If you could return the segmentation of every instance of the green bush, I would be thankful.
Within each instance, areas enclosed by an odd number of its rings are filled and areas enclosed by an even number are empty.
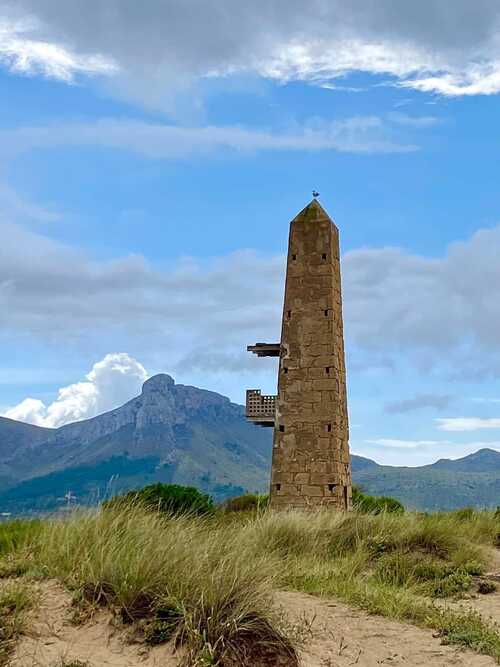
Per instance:
[[[127,505],[139,505],[149,510],[174,515],[188,514],[193,515],[205,515],[214,512],[214,503],[210,496],[202,493],[194,487],[169,484],[156,483],[145,487],[140,490],[131,491],[125,494],[117,496],[103,504],[103,509],[120,508]]]
[[[355,510],[362,513],[379,514],[383,512],[400,513],[404,513],[404,507],[401,502],[394,498],[383,496],[372,496],[364,493],[357,487],[353,485],[353,505]]]
[[[269,497],[267,494],[252,494],[248,493],[243,495],[234,497],[229,499],[222,504],[222,510],[230,512],[259,511],[264,510],[268,507]]]
[[[446,598],[444,597],[459,596],[470,589],[472,582],[470,575],[463,571],[456,571],[432,582],[430,592],[433,597]]]

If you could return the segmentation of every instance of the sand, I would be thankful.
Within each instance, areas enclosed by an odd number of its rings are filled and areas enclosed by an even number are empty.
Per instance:
[[[301,651],[301,667],[345,667],[349,666],[372,667],[383,665],[414,667],[420,666],[431,667],[493,667],[496,663],[492,658],[444,645],[431,631],[373,616],[334,600],[322,599],[296,592],[279,592],[277,596],[277,603],[290,620],[291,625],[301,629],[304,642]],[[115,625],[110,612],[100,611],[89,621],[80,625],[70,624],[72,610],[70,594],[55,581],[37,583],[40,589],[40,604],[25,634],[20,640],[10,663],[11,667],[57,667],[63,661],[78,660],[92,667],[132,667],[138,665],[149,667],[178,667],[179,659],[171,645],[149,648],[137,643],[131,643],[126,631]],[[460,602],[463,607],[476,609],[486,616],[500,621],[500,592]]]
[[[177,667],[179,661],[173,654],[172,646],[168,645],[147,649],[142,644],[133,644],[128,641],[126,632],[120,630],[113,625],[111,615],[107,612],[99,612],[90,621],[80,625],[74,625],[69,620],[72,612],[71,597],[58,583],[50,581],[40,584],[40,604],[36,615],[18,644],[10,665],[14,667],[56,667],[63,661],[78,660],[92,667],[132,667],[139,665],[146,667]]]
[[[435,637],[431,631],[369,615],[339,602],[320,599],[300,593],[288,592],[279,594],[279,599],[292,618],[312,618],[312,635],[302,651],[302,667],[347,667],[353,665],[360,667],[376,667],[383,665],[414,667],[420,666],[433,667],[453,666],[458,667],[492,667],[497,664],[492,658],[458,650],[454,647],[441,645],[439,638]]]

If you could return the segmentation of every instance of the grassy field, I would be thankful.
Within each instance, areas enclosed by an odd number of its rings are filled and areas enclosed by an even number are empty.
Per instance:
[[[295,638],[273,603],[273,590],[282,589],[298,590],[317,595],[335,597],[370,612],[432,629],[446,641],[492,656],[500,663],[500,635],[498,629],[473,612],[459,612],[435,601],[465,595],[487,568],[492,548],[499,545],[500,517],[493,512],[464,511],[426,515],[413,513],[368,515],[355,512],[347,514],[221,513],[205,518],[173,517],[147,512],[136,506],[77,514],[62,520],[0,524],[0,573],[7,582],[0,590],[0,666],[34,601],[27,591],[32,578],[56,578],[71,590],[82,609],[96,605],[109,607],[126,624],[138,623],[147,641],[153,644],[171,640],[184,647],[186,665],[273,665],[279,655],[290,665],[297,664]]]

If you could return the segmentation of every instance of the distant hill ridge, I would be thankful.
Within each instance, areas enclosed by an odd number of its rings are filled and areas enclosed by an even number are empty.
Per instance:
[[[66,425],[57,429],[46,429],[0,417],[0,511],[24,512],[34,510],[52,510],[60,505],[62,498],[69,489],[83,502],[94,502],[106,495],[155,481],[192,484],[220,498],[250,490],[267,490],[272,443],[272,429],[262,429],[246,422],[243,407],[214,392],[177,384],[169,375],[159,374],[146,381],[140,395],[118,408],[94,418]],[[448,509],[465,505],[494,506],[500,501],[500,453],[490,449],[482,450],[455,461],[443,459],[431,465],[415,468],[383,466],[367,458],[352,455],[353,479],[369,492],[395,496],[409,506],[424,509]]]
[[[496,470],[500,470],[500,452],[488,448],[484,448],[474,453],[459,459],[454,460],[446,459],[441,459],[429,466],[431,468],[445,470],[467,472],[483,472],[487,473]]]

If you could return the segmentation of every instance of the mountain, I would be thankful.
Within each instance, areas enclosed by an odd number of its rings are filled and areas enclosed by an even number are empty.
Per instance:
[[[49,438],[53,431],[52,429],[47,429],[6,418],[0,416],[0,465],[7,461],[10,456],[14,454],[16,449],[20,447],[24,448],[28,448],[37,444]]]
[[[374,461],[370,459],[357,455],[351,455],[351,467],[353,475],[355,476],[359,473],[380,468],[381,466]]]
[[[2,417],[0,417],[0,491],[9,484],[12,473],[10,462],[22,449],[27,455],[30,450],[46,440],[50,437],[53,431],[32,425]]]
[[[409,508],[425,510],[448,510],[466,506],[485,507],[495,507],[500,505],[500,453],[490,449],[482,449],[477,452],[457,460],[442,459],[433,464],[420,467],[399,467],[385,466],[365,467],[357,472],[353,465],[354,480],[370,493],[378,495],[387,495],[396,497]]]
[[[272,431],[246,422],[243,407],[216,393],[175,383],[170,376],[162,374],[153,377],[144,383],[141,395],[118,408],[102,415],[55,429],[45,429],[0,417],[0,512],[50,511],[60,506],[67,492],[71,491],[81,503],[91,503],[125,489],[136,488],[155,481],[194,485],[219,499],[253,490],[263,491],[267,489],[272,446]],[[416,468],[383,466],[367,458],[355,455],[351,456],[354,481],[371,494],[396,496],[408,507],[426,510],[451,509],[468,505],[493,507],[500,503],[500,453],[489,449],[482,450],[458,460],[440,460],[433,464]]]
[[[428,467],[438,470],[448,470],[454,472],[467,472],[490,473],[494,471],[500,471],[500,452],[486,448],[485,448],[458,460],[441,459]]]
[[[0,421],[0,511],[48,510],[55,508],[69,489],[83,502],[89,502],[123,489],[138,487],[156,480],[171,483],[192,484],[220,498],[241,493],[245,490],[265,490],[271,452],[271,434],[268,429],[259,429],[245,420],[243,407],[216,393],[184,385],[177,385],[170,376],[161,374],[151,378],[144,383],[141,395],[117,409],[90,419],[66,425],[54,430],[37,428],[9,420]]]

